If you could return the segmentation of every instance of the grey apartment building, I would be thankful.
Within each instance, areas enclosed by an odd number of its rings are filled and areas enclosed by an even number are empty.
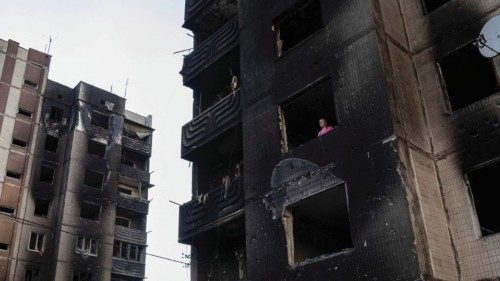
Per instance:
[[[153,132],[151,116],[142,116],[125,109],[126,99],[83,82],[71,88],[48,79],[50,56],[31,49],[25,50],[12,40],[0,41],[0,67],[1,71],[0,92],[1,149],[0,168],[1,179],[0,198],[0,280],[19,280],[30,281],[63,280],[83,281],[94,280],[144,280],[147,241],[146,228],[148,209],[148,191],[150,186],[149,162]]]

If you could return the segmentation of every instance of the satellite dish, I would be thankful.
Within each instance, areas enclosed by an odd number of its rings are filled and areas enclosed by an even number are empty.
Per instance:
[[[481,54],[485,57],[490,58],[494,57],[500,54],[500,16],[496,16],[488,21],[482,29],[479,37],[477,40],[477,45]]]

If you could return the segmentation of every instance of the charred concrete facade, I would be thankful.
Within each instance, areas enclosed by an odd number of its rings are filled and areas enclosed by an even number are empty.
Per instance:
[[[192,201],[180,206],[179,241],[192,246],[191,261],[192,280],[485,280],[500,278],[500,225],[491,200],[497,181],[494,176],[500,166],[499,96],[500,58],[487,59],[480,56],[473,44],[485,22],[500,13],[498,1],[483,0],[414,1],[356,0],[332,1],[310,0],[285,1],[187,0],[184,27],[194,31],[194,49],[185,59],[182,71],[185,85],[193,89],[193,119],[182,128],[181,156],[193,163]],[[319,118],[326,118],[335,128],[331,133],[317,137]]]
[[[139,115],[125,109],[126,99],[83,82],[72,88],[47,79],[40,83],[40,94],[33,118],[36,122],[31,138],[37,141],[28,146],[31,152],[30,169],[25,172],[28,176],[14,213],[4,215],[13,221],[12,241],[7,252],[9,260],[0,275],[1,280],[143,280],[145,271],[145,259],[147,243],[146,224],[149,203],[148,192],[150,186],[149,167],[152,139],[152,117]],[[19,102],[19,109],[29,110]],[[2,238],[8,228],[1,228]],[[6,190],[9,181],[5,181],[2,187]]]

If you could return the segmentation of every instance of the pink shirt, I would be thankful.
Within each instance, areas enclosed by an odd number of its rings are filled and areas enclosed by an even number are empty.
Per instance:
[[[327,126],[323,128],[322,128],[320,132],[318,133],[318,137],[326,134],[334,130],[335,129],[331,126]]]

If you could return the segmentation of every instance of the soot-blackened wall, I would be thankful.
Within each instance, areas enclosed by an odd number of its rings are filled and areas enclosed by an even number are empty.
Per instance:
[[[381,61],[371,2],[362,0],[352,1],[321,1],[324,28],[279,58],[276,58],[274,35],[272,29],[272,21],[290,7],[294,1],[273,1],[258,0],[240,2],[240,45],[243,94],[243,139],[246,204],[245,208],[248,280],[414,280],[420,277],[419,263],[414,244],[413,231],[404,187],[399,170],[399,155],[388,103],[386,84]],[[354,248],[350,251],[290,267],[287,261],[287,246],[284,229],[280,219],[273,220],[272,215],[263,202],[264,195],[271,190],[271,174],[274,168],[281,160],[292,157],[304,159],[320,166],[335,163],[334,175],[344,180],[347,187],[350,223]],[[326,77],[331,79],[338,123],[333,133],[314,139],[288,151],[282,147],[278,106],[285,101],[308,86]],[[309,125],[318,127],[317,120]]]

